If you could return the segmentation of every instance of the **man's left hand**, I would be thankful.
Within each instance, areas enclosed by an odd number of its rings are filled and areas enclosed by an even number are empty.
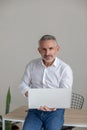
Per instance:
[[[48,111],[55,111],[57,109],[55,108],[50,108],[46,106],[39,106],[41,107],[37,110]]]

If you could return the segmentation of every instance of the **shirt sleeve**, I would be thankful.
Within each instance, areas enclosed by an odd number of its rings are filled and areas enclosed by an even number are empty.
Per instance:
[[[31,66],[29,65],[27,65],[25,69],[25,71],[21,80],[20,85],[19,83],[19,88],[20,88],[23,95],[25,96],[25,94],[28,90],[30,85],[31,78],[30,74]]]
[[[72,70],[68,65],[64,70],[61,76],[61,78],[59,86],[61,88],[68,88],[72,87],[73,83],[73,74]]]

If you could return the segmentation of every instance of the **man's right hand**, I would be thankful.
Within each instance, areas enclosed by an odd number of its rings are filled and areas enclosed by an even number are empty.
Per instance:
[[[46,106],[39,106],[41,107],[37,110],[48,111],[56,111],[56,108],[50,108]]]
[[[26,97],[28,97],[28,90],[25,94]]]

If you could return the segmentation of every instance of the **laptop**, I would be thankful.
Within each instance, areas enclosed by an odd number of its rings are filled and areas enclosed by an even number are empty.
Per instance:
[[[71,106],[71,102],[72,88],[31,88],[30,90],[29,88],[28,95],[29,93],[28,100],[28,105],[29,109],[33,108],[31,109],[39,108],[40,106],[44,106],[44,105],[49,107],[50,108],[70,108]]]

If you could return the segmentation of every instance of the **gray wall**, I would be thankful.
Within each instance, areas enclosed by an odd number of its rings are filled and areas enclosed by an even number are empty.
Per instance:
[[[87,44],[87,10],[87,0],[32,0],[0,0],[0,113],[4,114],[6,93],[9,86],[11,87],[12,100],[11,105],[11,110],[19,106],[27,103],[26,99],[22,96],[19,89],[18,88],[19,83],[24,71],[26,65],[30,60],[34,58],[39,57],[39,53],[37,52],[38,42],[39,38],[43,35],[46,34],[50,34],[55,35],[59,44],[61,48],[59,53],[59,57],[71,66],[73,70],[74,78],[73,91],[82,94],[85,98],[84,108],[87,108],[87,92],[86,88],[87,80],[87,57],[86,59],[87,51],[86,52]]]

